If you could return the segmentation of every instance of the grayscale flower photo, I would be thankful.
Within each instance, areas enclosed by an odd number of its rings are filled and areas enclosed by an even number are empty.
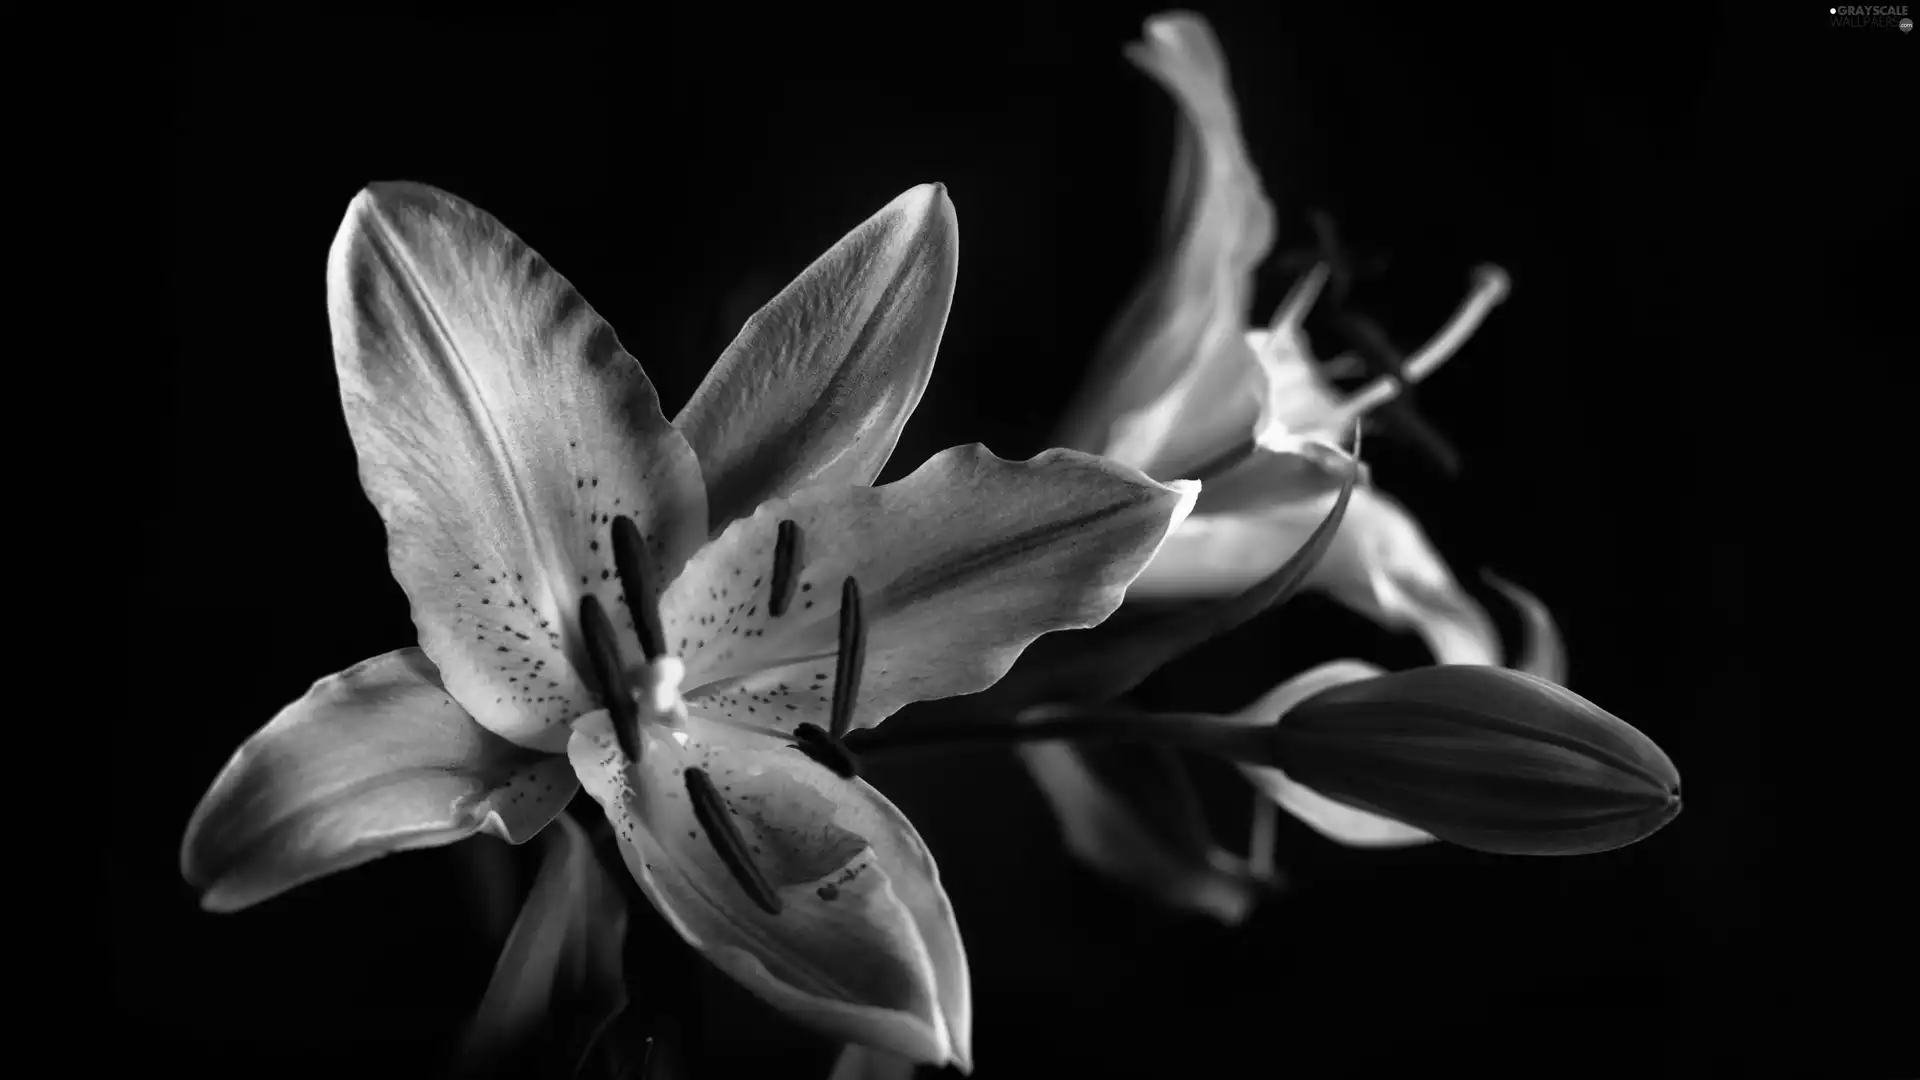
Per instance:
[[[1077,5],[201,8],[169,27],[173,234],[161,240],[179,309],[156,457],[176,480],[147,526],[147,590],[169,620],[135,659],[147,685],[204,673],[163,743],[138,745],[144,812],[112,836],[115,1034],[141,1064],[198,1076],[880,1080],[1051,1077],[1902,1075],[1882,1026],[1821,987],[1810,928],[1782,915],[1783,822],[1808,795],[1754,652],[1778,567],[1751,557],[1733,504],[1783,442],[1749,392],[1771,341],[1758,283],[1778,275],[1753,179],[1778,151],[1753,103],[1770,70],[1731,7],[1642,13],[1353,4]],[[1905,33],[1834,23],[1795,31],[1860,86],[1910,64]],[[1860,225],[1844,262],[1893,257],[1884,225]],[[1864,358],[1904,298],[1854,323]]]

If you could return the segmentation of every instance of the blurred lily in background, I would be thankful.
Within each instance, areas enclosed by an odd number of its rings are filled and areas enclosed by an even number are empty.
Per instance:
[[[449,194],[414,184],[380,184],[354,198],[331,251],[328,284],[337,373],[364,489],[387,525],[391,568],[410,602],[420,641],[323,679],[240,746],[194,812],[182,844],[181,869],[211,910],[232,911],[390,852],[448,844],[481,831],[519,844],[540,833],[583,786],[600,803],[638,888],[690,946],[755,994],[819,1032],[918,1062],[970,1068],[971,990],[959,930],[931,855],[903,814],[821,747],[916,700],[975,692],[993,684],[1037,635],[1100,623],[1194,500],[1192,484],[1161,484],[1124,465],[1065,449],[1010,463],[974,445],[941,452],[900,482],[871,488],[927,384],[949,308],[957,265],[957,224],[942,187],[909,190],[842,239],[748,321],[671,424],[640,365],[566,280],[497,220]],[[578,842],[563,837],[558,873],[579,896]]]
[[[1274,241],[1275,216],[1244,143],[1221,45],[1203,18],[1180,12],[1153,17],[1126,56],[1170,92],[1178,106],[1176,153],[1160,249],[1147,277],[1111,330],[1080,395],[1061,424],[1059,442],[1100,453],[1157,477],[1205,479],[1194,513],[1182,522],[1127,593],[1132,601],[1187,601],[1235,596],[1294,559],[1334,507],[1344,470],[1354,465],[1341,450],[1364,419],[1452,358],[1510,289],[1507,274],[1482,266],[1457,314],[1396,370],[1348,394],[1335,387],[1331,374],[1359,366],[1351,355],[1323,364],[1313,353],[1304,323],[1332,272],[1325,261],[1310,265],[1265,327],[1251,326],[1253,275]],[[1272,805],[1282,807],[1334,840],[1357,846],[1388,846],[1433,840],[1425,829],[1307,787],[1277,768],[1243,767],[1265,797],[1256,813],[1252,850],[1240,859],[1202,835],[1175,841],[1147,821],[1174,781],[1131,776],[1122,787],[1098,776],[1089,748],[1063,741],[1023,744],[1019,750],[1060,820],[1068,846],[1081,860],[1166,900],[1237,923],[1275,879],[1269,856]],[[1519,609],[1527,634],[1522,656],[1507,658],[1490,614],[1464,589],[1408,510],[1368,482],[1355,487],[1333,540],[1303,582],[1386,627],[1416,632],[1441,664],[1496,666],[1509,662],[1553,683],[1565,678],[1565,652],[1549,612],[1533,595],[1489,575],[1488,582]],[[1245,713],[1271,722],[1320,690],[1382,674],[1377,668],[1346,660],[1286,681]]]
[[[1219,596],[1239,591],[1287,561],[1326,514],[1340,479],[1341,446],[1368,411],[1394,398],[1401,383],[1383,378],[1349,396],[1340,394],[1311,350],[1303,324],[1329,272],[1317,265],[1296,285],[1265,329],[1249,325],[1254,271],[1272,245],[1274,213],[1244,146],[1220,44],[1202,18],[1182,14],[1154,17],[1127,57],[1166,87],[1180,105],[1174,171],[1162,249],[1146,281],[1117,321],[1082,393],[1064,420],[1058,442],[1102,454],[1159,478],[1192,477],[1207,481],[1195,508],[1128,592],[1136,600]],[[1358,490],[1332,549],[1307,582],[1388,626],[1418,630],[1444,662],[1498,662],[1491,620],[1461,588],[1405,508],[1368,484]],[[1400,380],[1417,383],[1450,358],[1509,289],[1505,273],[1485,266],[1461,311],[1429,343],[1406,361]]]

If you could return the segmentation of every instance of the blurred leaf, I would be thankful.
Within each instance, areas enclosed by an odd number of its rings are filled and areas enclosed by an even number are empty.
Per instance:
[[[497,962],[492,979],[457,1051],[456,1072],[464,1077],[607,1075],[582,1068],[617,1052],[601,1042],[629,1001],[621,963],[628,919],[625,897],[595,855],[589,837],[570,813],[563,813],[537,838],[543,849],[540,872]]]

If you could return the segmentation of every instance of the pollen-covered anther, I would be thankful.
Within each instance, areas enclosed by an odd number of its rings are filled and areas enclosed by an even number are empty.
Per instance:
[[[833,772],[842,779],[851,779],[859,774],[859,759],[842,741],[835,739],[817,725],[810,722],[802,722],[793,731],[794,741],[790,744],[814,761]]]
[[[798,539],[798,525],[790,519],[783,519],[779,523],[775,542],[768,608],[769,615],[773,617],[783,616],[790,602],[795,582],[793,571],[797,555]]]
[[[861,594],[856,579],[850,576],[844,580],[839,617],[839,635],[830,721],[829,736],[836,742],[844,737],[851,722],[864,665],[865,628]]]
[[[618,745],[631,763],[639,760],[637,729],[639,715],[619,658],[617,639],[612,625],[596,597],[589,595],[582,598],[579,615],[580,629],[597,696],[608,713]]]
[[[753,861],[747,844],[732,821],[731,813],[722,796],[704,770],[690,766],[684,769],[685,784],[696,819],[708,837],[709,842],[740,886],[759,907],[769,915],[779,915],[783,905],[778,895]]]
[[[666,653],[655,597],[644,575],[644,539],[630,516],[620,515],[614,518],[611,526],[614,563],[628,608],[633,617],[635,629],[644,660],[652,661]]]
[[[839,621],[839,634],[830,717],[828,730],[809,722],[797,724],[790,745],[843,779],[851,779],[859,773],[858,757],[843,742],[851,723],[864,664],[865,630],[861,593],[856,580],[850,576],[843,583]]]

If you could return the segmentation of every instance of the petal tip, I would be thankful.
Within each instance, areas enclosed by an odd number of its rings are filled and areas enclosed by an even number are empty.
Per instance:
[[[932,219],[939,221],[951,228],[955,221],[955,212],[946,184],[935,181],[916,185],[896,197],[887,208],[919,223]]]
[[[1164,482],[1165,487],[1177,494],[1178,501],[1172,513],[1168,527],[1169,534],[1186,520],[1194,509],[1203,486],[1201,481],[1188,479],[1177,479]]]

